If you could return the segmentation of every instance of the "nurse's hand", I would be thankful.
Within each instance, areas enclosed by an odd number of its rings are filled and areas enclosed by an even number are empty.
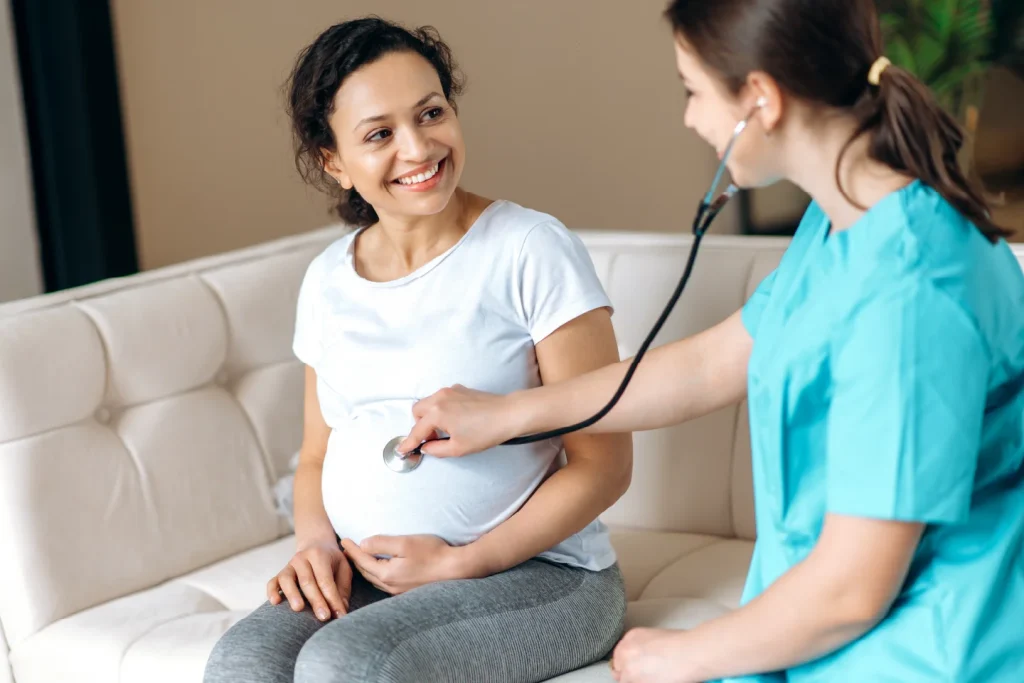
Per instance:
[[[690,676],[687,672],[688,658],[684,648],[680,647],[681,632],[663,629],[636,628],[627,632],[615,648],[610,665],[614,679],[620,683],[695,683],[701,679]]]
[[[461,549],[450,546],[441,538],[431,535],[409,535],[405,536],[377,536],[368,538],[358,545],[348,539],[342,539],[341,545],[345,553],[359,572],[375,587],[392,595],[397,595],[427,584],[441,581],[472,577],[473,571],[465,560],[467,556]],[[385,556],[389,559],[381,559],[377,557]]]
[[[430,442],[424,445],[422,452],[435,457],[456,457],[479,452],[498,445],[518,434],[510,397],[473,390],[460,385],[453,385],[419,401],[413,405],[413,414],[417,421],[409,435],[396,449],[402,453],[407,453],[426,441],[437,438],[438,431],[450,435],[448,440]]]
[[[327,621],[333,616],[340,617],[347,613],[351,594],[352,568],[344,553],[336,543],[324,542],[303,549],[296,553],[285,568],[267,583],[267,593],[270,603],[276,605],[286,599],[294,612],[304,610],[306,599],[319,621]]]

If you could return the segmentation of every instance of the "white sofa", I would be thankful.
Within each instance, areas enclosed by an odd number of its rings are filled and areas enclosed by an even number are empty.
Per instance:
[[[294,545],[286,523],[276,514],[272,490],[300,443],[302,369],[290,352],[294,304],[305,265],[342,230],[334,226],[313,233],[157,271],[0,306],[0,683],[187,683],[200,681],[205,660],[218,636],[264,600],[265,583],[290,557]],[[746,412],[740,405],[681,427],[636,434],[635,472],[631,489],[603,518],[613,527],[630,600],[628,625],[691,626],[737,605],[754,538]],[[677,281],[690,241],[688,236],[582,233],[617,310],[614,320],[624,358],[635,352]],[[708,236],[688,290],[660,337],[663,342],[706,328],[733,312],[782,256],[784,239]],[[610,681],[606,666],[596,665],[558,679],[564,682]]]

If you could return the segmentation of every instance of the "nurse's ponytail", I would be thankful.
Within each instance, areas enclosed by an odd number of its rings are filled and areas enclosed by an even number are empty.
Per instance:
[[[967,178],[958,162],[958,156],[964,140],[963,130],[954,118],[940,106],[926,86],[910,73],[889,63],[883,56],[873,63],[868,75],[866,90],[852,108],[860,123],[842,153],[863,133],[870,134],[869,156],[908,176],[918,178],[938,192],[990,240],[1008,236],[1012,233],[995,224],[981,190]],[[839,183],[839,168],[837,163],[836,178]],[[853,201],[844,191],[844,196]]]
[[[883,52],[880,26],[874,0],[672,0],[665,13],[674,30],[734,95],[740,92],[752,72],[761,71],[771,75],[783,90],[802,101],[852,113],[859,125],[843,151],[864,134],[869,136],[869,155],[897,171],[919,179],[937,191],[992,241],[1012,234],[994,223],[982,192],[961,170],[957,158],[965,136],[955,119],[943,110],[928,89],[908,72],[879,59]],[[835,179],[846,197],[852,201],[840,182],[838,162]]]

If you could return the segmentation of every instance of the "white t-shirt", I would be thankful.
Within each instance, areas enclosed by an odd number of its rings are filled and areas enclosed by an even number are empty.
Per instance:
[[[434,534],[454,545],[469,544],[513,515],[549,475],[565,464],[560,439],[519,446],[502,446],[463,458],[424,458],[418,469],[402,474],[388,469],[381,456],[386,443],[394,437],[407,435],[414,423],[411,408],[414,402],[454,383],[500,395],[541,385],[534,345],[566,323],[591,310],[611,305],[582,241],[553,217],[502,200],[489,205],[458,243],[412,273],[397,280],[379,283],[361,278],[354,267],[353,246],[359,230],[335,241],[310,264],[300,291],[294,345],[295,355],[317,372],[320,408],[331,430],[323,472],[322,492],[326,511],[337,534],[358,542],[371,535]],[[597,571],[616,562],[605,526],[597,520],[540,557]]]

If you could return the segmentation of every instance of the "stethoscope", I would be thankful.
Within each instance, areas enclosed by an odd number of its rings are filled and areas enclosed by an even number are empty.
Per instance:
[[[624,393],[638,365],[674,308],[689,279],[701,240],[716,216],[739,189],[731,182],[724,191],[715,198],[714,194],[724,173],[734,145],[738,137],[747,126],[757,110],[765,106],[766,101],[762,96],[747,116],[737,124],[723,154],[713,181],[694,218],[692,229],[694,238],[683,274],[663,311],[638,351],[613,397],[599,412],[577,424],[536,434],[513,438],[499,445],[520,445],[544,441],[583,429],[599,421],[613,408]],[[422,446],[430,441],[449,440],[449,436],[441,436],[424,442],[418,447],[406,454],[399,453],[396,449],[406,436],[397,436],[386,444],[383,450],[383,460],[388,468],[399,473],[411,472],[421,465],[423,457]]]

